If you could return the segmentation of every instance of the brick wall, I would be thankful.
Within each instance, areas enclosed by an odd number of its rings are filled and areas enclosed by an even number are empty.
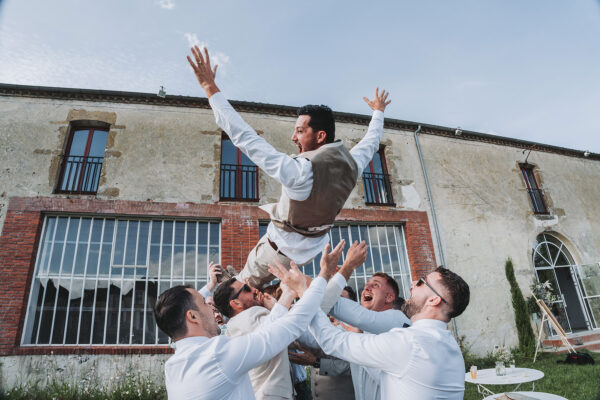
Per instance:
[[[121,346],[101,347],[54,347],[48,346],[32,348],[19,346],[30,286],[44,213],[113,216],[201,218],[221,220],[221,261],[225,266],[230,264],[242,268],[248,253],[257,242],[259,220],[267,219],[267,215],[254,204],[240,203],[199,204],[193,203],[168,203],[104,200],[80,198],[76,199],[40,197],[33,198],[15,197],[10,200],[2,233],[0,237],[0,355],[33,354],[46,354],[52,351],[57,354],[118,354],[163,353],[171,351],[168,347],[125,347]],[[392,222],[404,224],[409,260],[413,277],[419,277],[435,268],[435,258],[427,214],[419,211],[407,211],[385,208],[343,210],[338,217],[338,221],[355,222]]]

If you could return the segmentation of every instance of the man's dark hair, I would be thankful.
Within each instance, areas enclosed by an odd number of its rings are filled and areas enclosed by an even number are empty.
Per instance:
[[[213,299],[218,310],[222,314],[229,318],[233,316],[234,311],[229,303],[234,291],[233,287],[231,285],[236,281],[235,277],[221,283],[216,289],[213,295]]]
[[[390,276],[386,273],[382,272],[377,272],[373,274],[373,277],[378,276],[376,277],[381,277],[385,279],[387,283],[392,289],[394,293],[396,300],[399,296],[399,287],[397,282]]]
[[[326,132],[326,138],[325,143],[332,143],[335,139],[335,122],[332,110],[328,106],[322,105],[307,105],[300,107],[297,111],[297,116],[306,115],[310,116],[310,120],[307,124],[316,132],[322,130]]]
[[[448,315],[449,318],[454,318],[462,314],[468,305],[470,300],[470,292],[469,285],[457,274],[441,266],[437,268],[433,271],[439,273],[441,277],[441,281],[445,288],[449,298],[445,298],[449,303],[451,310]]]
[[[187,289],[192,287],[188,285],[180,285],[171,288],[163,292],[157,300],[154,306],[154,312],[156,323],[160,329],[173,339],[178,338],[186,334],[187,330],[185,322],[185,315],[188,310],[192,309],[198,311],[192,295]]]
[[[352,287],[350,286],[345,286],[343,290],[347,291],[351,300],[356,301],[357,301],[357,297],[356,293]]]

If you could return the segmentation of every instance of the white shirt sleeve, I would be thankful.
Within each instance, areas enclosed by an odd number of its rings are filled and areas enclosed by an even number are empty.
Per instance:
[[[321,304],[321,309],[327,314],[329,313],[340,297],[341,293],[346,285],[346,280],[340,273],[336,273],[328,282],[327,286],[323,300]]]
[[[393,309],[380,312],[369,310],[363,307],[358,303],[348,299],[340,297],[331,312],[335,318],[360,329],[366,332],[375,333],[381,333],[386,332],[393,328],[400,328],[411,325],[410,319],[401,311]]]
[[[293,158],[278,151],[263,138],[258,135],[254,129],[240,117],[220,91],[209,98],[209,102],[214,114],[217,125],[227,133],[233,144],[245,154],[263,171],[283,185],[284,189],[290,198],[299,201],[304,200],[309,196],[312,189],[313,177],[312,165],[310,161],[301,157]]]
[[[317,310],[322,299],[326,284],[324,278],[318,277],[313,280],[312,284],[297,304],[285,315],[253,332],[246,335],[232,338],[227,345],[218,349],[217,358],[225,375],[231,379],[236,380],[253,368],[269,360],[279,353],[284,349],[304,331]]]
[[[209,297],[212,296],[212,292],[208,289],[207,285],[205,285],[198,291],[204,298],[205,299]]]
[[[359,176],[373,157],[374,153],[378,151],[380,142],[382,135],[384,123],[384,112],[376,110],[372,113],[372,118],[368,128],[367,132],[361,141],[350,150],[350,152],[357,164],[359,173]]]
[[[350,362],[365,366],[385,370],[393,370],[397,375],[399,366],[402,368],[402,363],[409,363],[412,344],[407,335],[397,334],[400,332],[389,332],[377,335],[365,333],[356,333],[341,331],[332,325],[323,312],[319,310],[311,322],[310,330],[325,353]]]

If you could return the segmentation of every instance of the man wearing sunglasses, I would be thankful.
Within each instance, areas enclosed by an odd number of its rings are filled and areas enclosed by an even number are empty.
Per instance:
[[[331,326],[327,317],[320,310],[311,323],[310,330],[325,353],[367,367],[380,369],[381,398],[385,400],[390,399],[462,399],[464,394],[464,361],[458,344],[447,328],[448,322],[462,313],[468,305],[470,294],[468,285],[461,277],[445,268],[439,267],[425,277],[413,282],[409,298],[405,303],[403,309],[412,322],[412,326],[403,329],[394,328],[387,332],[375,335],[342,332]]]
[[[202,295],[191,288],[183,286],[176,286],[162,293],[155,304],[154,311],[157,324],[175,343],[176,347],[175,354],[165,363],[165,380],[169,399],[255,399],[253,389],[248,375],[248,371],[272,358],[283,350],[305,330],[322,300],[327,281],[331,276],[335,267],[329,268],[322,268],[318,277],[314,279],[308,289],[306,277],[293,265],[290,270],[275,266],[269,270],[302,298],[291,311],[264,327],[246,335],[233,338],[221,335],[210,306],[206,304]],[[243,286],[237,297],[249,292]]]
[[[215,293],[215,302],[219,310],[229,318],[227,330],[227,335],[234,337],[241,336],[262,328],[286,314],[296,295],[285,284],[281,285],[282,293],[277,304],[269,294],[264,294],[247,284],[240,282],[234,277],[227,281],[220,284]],[[287,349],[283,349],[278,355],[248,372],[255,395],[257,399],[292,399],[293,387],[290,372],[290,366]],[[363,263],[366,256],[366,244],[355,242],[350,246],[341,270],[353,270],[359,265]],[[337,266],[346,242],[342,240],[332,251],[328,244],[323,251],[323,256],[320,262],[321,269],[332,270]],[[340,292],[331,282],[327,287],[321,307],[331,308]],[[302,336],[310,335],[307,330]]]

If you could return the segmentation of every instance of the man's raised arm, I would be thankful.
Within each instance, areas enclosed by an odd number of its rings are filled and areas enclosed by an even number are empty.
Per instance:
[[[373,157],[374,153],[378,150],[383,130],[384,117],[383,114],[385,109],[392,100],[387,100],[389,93],[383,90],[379,94],[379,88],[376,88],[373,101],[364,96],[363,99],[373,110],[373,115],[366,134],[361,141],[350,150],[350,152],[357,164],[358,168],[361,173]]]
[[[204,57],[197,45],[191,49],[194,59],[187,55],[188,62],[189,62],[200,85],[205,91],[214,114],[217,125],[229,136],[233,144],[245,154],[268,175],[275,179],[285,187],[293,189],[305,186],[308,179],[312,179],[312,167],[309,161],[302,158],[296,160],[278,151],[263,138],[258,135],[253,128],[249,126],[233,108],[220,91],[215,82],[215,78],[217,66],[211,67],[208,51],[204,48]]]

